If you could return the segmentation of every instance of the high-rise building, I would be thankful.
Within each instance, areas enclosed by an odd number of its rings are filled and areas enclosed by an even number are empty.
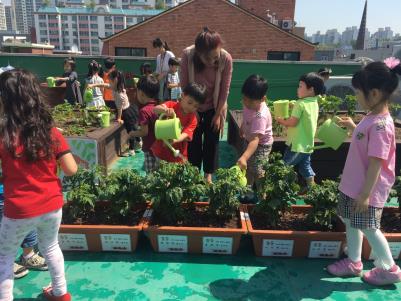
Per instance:
[[[15,18],[14,12],[11,6],[5,6],[5,12],[6,22],[7,30],[11,32],[12,31],[16,31],[16,27]]]
[[[111,8],[107,5],[98,5],[93,8],[77,7],[79,8],[67,7],[41,7],[35,14],[35,25],[37,41],[41,43],[49,42],[55,46],[55,50],[72,50],[74,44],[84,54],[97,55],[101,53],[103,43],[99,37],[106,37],[114,34],[130,26],[143,21],[162,12],[162,10],[148,9],[133,9]]]
[[[12,0],[11,3],[12,8],[14,11],[16,23],[16,30],[22,33],[26,34],[30,33],[30,28],[32,27],[33,23],[34,1],[35,0]]]
[[[332,30],[327,30],[326,33],[324,41],[324,43],[330,45],[334,45],[340,43],[341,39],[341,36],[337,29],[330,29]]]
[[[358,30],[357,26],[353,26],[351,27],[345,27],[347,28],[343,31],[341,39],[341,43],[344,45],[351,45],[351,42],[356,41],[358,36]]]
[[[6,17],[5,12],[5,7],[1,0],[0,1],[0,31],[6,31],[7,29]]]

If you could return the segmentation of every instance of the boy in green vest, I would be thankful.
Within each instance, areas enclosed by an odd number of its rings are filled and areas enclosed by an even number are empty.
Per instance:
[[[277,122],[288,128],[287,143],[287,147],[283,159],[288,165],[297,166],[299,172],[306,182],[308,187],[314,184],[314,178],[315,174],[311,166],[311,155],[313,151],[314,141],[314,137],[316,132],[319,110],[317,96],[324,92],[324,83],[323,78],[316,73],[308,73],[300,77],[297,93],[299,99],[293,106],[291,117],[286,119],[276,117]]]

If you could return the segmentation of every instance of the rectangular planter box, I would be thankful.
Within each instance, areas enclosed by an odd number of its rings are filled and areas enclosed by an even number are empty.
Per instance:
[[[386,238],[388,242],[394,259],[401,259],[401,233],[383,233]],[[362,252],[362,255],[363,259],[367,260],[371,260],[373,259],[372,255],[371,248],[366,238],[364,237]],[[399,212],[399,208],[397,207],[385,207],[383,212]]]
[[[327,179],[337,180],[338,176],[342,173],[344,167],[350,144],[350,140],[349,139],[341,145],[339,149],[335,151],[329,148],[325,149],[317,150],[312,154],[311,163],[316,175],[315,180],[319,182],[322,180]],[[239,130],[242,123],[242,111],[239,110],[229,111],[228,122],[228,143],[234,147],[240,155],[245,149],[246,143],[244,139],[240,137]],[[274,137],[274,141],[272,151],[275,152],[279,152],[283,154],[286,148],[286,144],[285,143],[286,139],[282,137]],[[396,158],[401,157],[401,141],[397,139]],[[396,171],[397,175],[400,175],[401,165],[401,160],[396,160]],[[320,142],[316,141],[317,146],[322,143]]]
[[[88,133],[84,136],[67,136],[66,138],[69,143],[73,154],[79,157],[81,165],[84,167],[92,166],[96,164],[109,168],[111,164],[121,153],[129,138],[128,134],[123,125],[121,125],[116,122],[111,122],[110,126],[106,128],[100,128]]]
[[[309,231],[268,230],[257,230],[253,229],[251,220],[249,214],[249,210],[255,205],[248,205],[245,213],[246,221],[249,233],[252,237],[255,252],[257,256],[282,257],[297,257],[320,258],[325,258],[330,259],[337,258],[341,255],[346,237],[344,232],[331,232]],[[300,213],[304,213],[308,211],[311,206],[293,206],[293,211]]]
[[[79,251],[102,252],[106,251],[119,252],[133,252],[136,250],[139,233],[142,229],[142,222],[137,226],[121,226],[99,225],[61,225],[59,232],[59,240],[60,246],[63,251]]]
[[[148,209],[144,216],[146,220],[143,225],[143,229],[150,241],[154,251],[159,252],[188,253],[218,254],[221,255],[234,255],[238,250],[242,235],[246,234],[247,230],[244,215],[244,208],[242,204],[238,213],[242,227],[237,229],[189,227],[155,226],[150,225],[153,209]],[[208,206],[208,203],[198,202],[196,206]]]

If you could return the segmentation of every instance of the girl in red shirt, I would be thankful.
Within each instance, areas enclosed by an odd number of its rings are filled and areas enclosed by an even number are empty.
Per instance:
[[[0,155],[4,187],[4,216],[0,228],[0,301],[13,300],[13,263],[22,240],[31,231],[37,229],[40,253],[44,256],[49,267],[52,281],[50,286],[44,289],[43,293],[46,300],[70,301],[71,297],[67,290],[64,272],[64,258],[58,243],[58,232],[61,221],[63,201],[62,189],[60,181],[57,175],[57,163],[66,175],[70,176],[76,173],[77,166],[67,143],[59,131],[54,127],[52,117],[42,96],[39,84],[33,74],[24,70],[17,69],[0,74],[0,109],[1,113],[0,124]]]

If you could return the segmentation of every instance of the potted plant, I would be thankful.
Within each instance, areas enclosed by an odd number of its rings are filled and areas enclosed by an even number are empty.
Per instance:
[[[102,168],[96,167],[89,170],[80,169],[74,177],[64,177],[67,203],[64,210],[63,222],[60,229],[60,245],[65,250],[111,251],[120,251],[129,252],[135,250],[138,238],[138,233],[142,228],[141,220],[146,208],[146,202],[144,196],[144,179],[135,171],[130,169],[114,171],[107,176]]]
[[[245,188],[238,186],[238,175],[235,171],[221,170],[217,171],[217,179],[214,184],[207,185],[196,167],[186,164],[162,163],[159,169],[147,177],[147,196],[151,203],[151,208],[145,215],[147,219],[143,229],[148,236],[155,251],[164,252],[227,254],[234,254],[238,249],[241,235],[246,233],[246,226],[244,221],[241,217],[239,201],[235,199]],[[210,198],[210,204],[206,202],[198,202],[206,197]]]
[[[308,257],[313,258],[337,258],[340,254],[341,246],[345,237],[344,233],[329,232],[331,227],[319,224],[322,220],[327,223],[326,209],[322,206],[312,209],[310,205],[300,206],[295,205],[298,198],[299,187],[297,183],[297,175],[291,166],[287,166],[281,159],[281,154],[273,153],[267,162],[262,163],[266,176],[262,179],[258,193],[259,203],[255,205],[248,205],[247,209],[249,214],[247,220],[248,230],[252,237],[255,251],[258,256]],[[311,204],[317,204],[327,196],[333,196],[327,194],[328,189],[316,187],[312,189],[310,198],[307,202]]]

